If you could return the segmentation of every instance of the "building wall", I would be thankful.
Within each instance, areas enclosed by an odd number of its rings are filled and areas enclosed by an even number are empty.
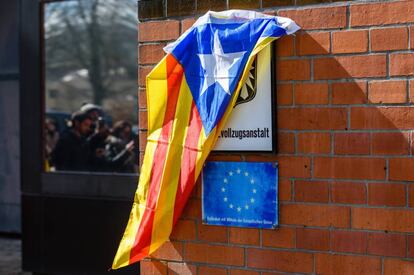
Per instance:
[[[19,1],[2,1],[0,4],[0,101],[0,233],[19,233],[21,229],[20,222],[20,147],[19,124],[19,60],[18,56],[19,44],[18,38],[19,32]]]
[[[293,36],[286,37],[277,42],[278,155],[274,156],[264,155],[242,155],[210,156],[214,160],[279,161],[280,227],[275,231],[201,225],[200,185],[198,184],[168,243],[161,248],[149,259],[142,261],[141,270],[143,274],[290,274],[294,273],[341,274],[414,274],[414,162],[412,145],[414,135],[414,1],[390,1],[372,2],[352,1],[303,7],[266,8],[266,12],[293,18],[304,29]],[[139,83],[141,152],[145,147],[146,125],[145,76],[163,56],[162,47],[175,39],[194,22],[194,17],[176,18],[145,21],[139,25],[140,40]]]

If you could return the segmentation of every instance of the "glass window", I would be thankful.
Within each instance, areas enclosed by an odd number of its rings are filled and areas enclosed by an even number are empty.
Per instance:
[[[44,85],[45,105],[44,138],[45,171],[85,171],[123,173],[136,173],[138,165],[137,108],[137,0],[79,0],[75,1],[53,2],[44,5]]]

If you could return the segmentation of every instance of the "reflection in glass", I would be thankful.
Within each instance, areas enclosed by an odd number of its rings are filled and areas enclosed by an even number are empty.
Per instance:
[[[138,161],[138,145],[134,127],[137,123],[137,5],[136,0],[79,0],[49,3],[45,5],[44,13],[45,63],[45,99],[46,107],[45,132],[45,162],[47,171],[62,170],[80,171],[125,172],[136,172]]]

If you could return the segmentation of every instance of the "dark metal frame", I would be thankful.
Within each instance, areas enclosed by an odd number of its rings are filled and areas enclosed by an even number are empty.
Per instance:
[[[272,128],[272,150],[261,151],[255,150],[214,150],[210,154],[219,156],[225,154],[248,154],[246,155],[253,154],[259,154],[276,155],[278,147],[277,144],[278,140],[277,139],[277,87],[276,82],[277,84],[276,77],[276,53],[275,55],[277,45],[275,41],[271,43],[271,65],[270,63],[271,69],[271,98],[272,104],[271,108]]]
[[[105,173],[60,172],[52,173],[44,172],[43,161],[43,126],[45,105],[44,100],[43,16],[43,6],[50,0],[22,0],[20,10],[20,103],[21,169],[23,266],[25,270],[47,274],[60,274],[69,272],[73,274],[106,274],[127,221],[135,190],[138,176],[130,174],[125,175]],[[138,274],[137,265],[113,273],[119,274]]]

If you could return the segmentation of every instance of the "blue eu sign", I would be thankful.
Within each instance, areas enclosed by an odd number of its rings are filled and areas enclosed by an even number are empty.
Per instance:
[[[203,222],[207,224],[215,225],[262,228],[275,228],[278,224],[278,170],[277,163],[245,162],[207,162],[203,170],[203,191],[202,198]]]

